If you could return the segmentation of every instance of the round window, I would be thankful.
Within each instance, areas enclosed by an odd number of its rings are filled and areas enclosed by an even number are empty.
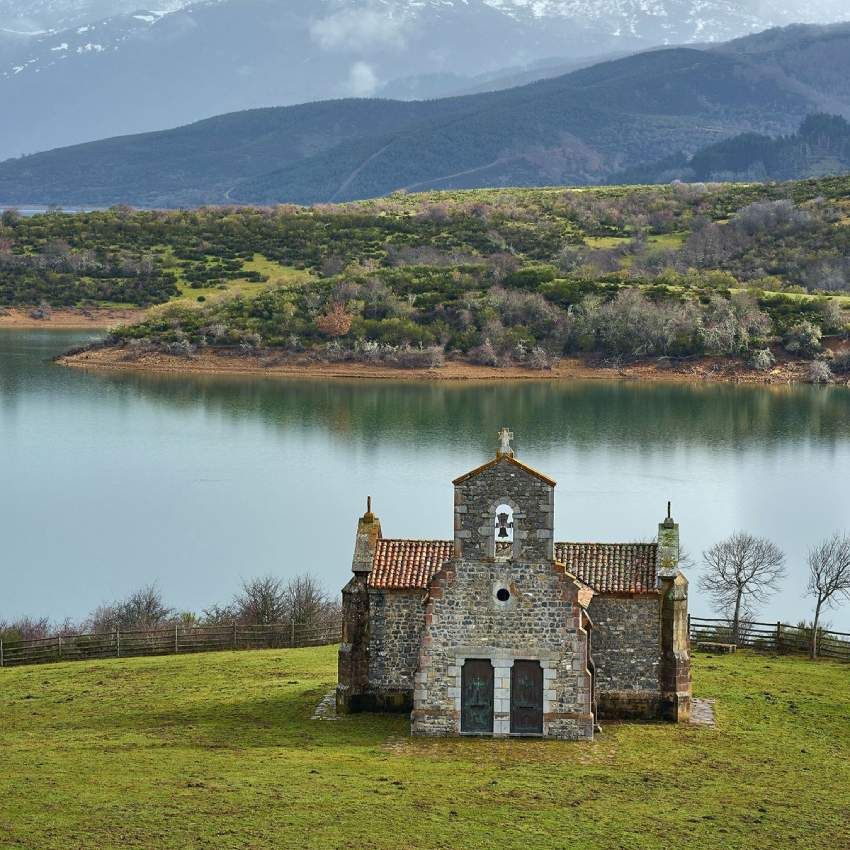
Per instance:
[[[496,593],[496,597],[498,601],[503,602],[507,602],[510,598],[511,594],[507,588],[499,588]]]

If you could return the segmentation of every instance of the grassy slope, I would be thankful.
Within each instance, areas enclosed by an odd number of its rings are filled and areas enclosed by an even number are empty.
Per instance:
[[[185,280],[176,261],[171,261],[170,268],[177,274],[177,287],[180,293],[168,303],[196,304],[200,296],[209,301],[240,294],[249,299],[266,289],[286,287],[296,287],[313,279],[313,275],[310,271],[300,270],[271,261],[259,254],[255,254],[253,259],[242,264],[242,272],[256,271],[269,279],[263,283],[256,283],[243,278],[237,278],[213,287],[192,288]]]
[[[2,671],[0,693],[0,847],[59,848],[290,848],[482,848],[497,842],[502,848],[703,848],[846,848],[850,842],[850,748],[848,666],[792,659],[749,656],[695,659],[695,691],[718,699],[719,728],[713,730],[662,725],[610,724],[592,745],[534,741],[410,740],[404,716],[356,716],[333,723],[309,720],[313,707],[335,681],[335,647],[316,649],[139,659]]]

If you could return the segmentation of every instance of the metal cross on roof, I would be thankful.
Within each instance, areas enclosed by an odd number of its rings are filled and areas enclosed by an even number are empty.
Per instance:
[[[506,427],[502,427],[498,433],[501,443],[500,450],[500,454],[513,455],[513,450],[511,446],[511,442],[514,438],[514,433]]]

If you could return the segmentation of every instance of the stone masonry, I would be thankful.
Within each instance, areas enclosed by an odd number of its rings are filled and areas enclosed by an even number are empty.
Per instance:
[[[508,736],[513,728],[531,734],[516,718],[529,707],[528,681],[517,677],[519,691],[512,693],[513,667],[542,676],[530,697],[538,735],[566,739],[591,739],[598,719],[619,718],[687,720],[690,710],[690,668],[687,629],[687,581],[678,569],[679,529],[668,510],[656,544],[557,544],[558,561],[555,557],[554,481],[516,460],[510,447],[510,433],[502,429],[502,447],[493,460],[454,480],[454,541],[385,540],[370,503],[358,526],[351,580],[343,591],[343,641],[340,651],[337,708],[341,713],[368,710],[411,710],[411,732],[423,735],[456,735],[471,731],[463,723],[465,700],[474,700],[464,688],[464,664],[488,671],[490,695],[483,708],[491,723],[475,733]]]

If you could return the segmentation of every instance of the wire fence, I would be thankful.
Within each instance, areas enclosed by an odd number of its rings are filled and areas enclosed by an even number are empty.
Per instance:
[[[806,653],[810,651],[813,634],[810,626],[794,626],[782,623],[741,622],[735,635],[731,620],[691,617],[689,619],[689,632],[691,641],[695,644],[728,644],[781,654]],[[850,634],[818,628],[818,655],[827,658],[850,661]]]
[[[334,644],[341,640],[341,621],[333,620],[323,624],[305,626],[294,623],[266,625],[245,625],[236,623],[211,626],[190,626],[176,625],[165,628],[126,631],[118,630],[108,633],[55,636],[36,640],[0,639],[0,667],[113,658],[147,656],[233,650],[293,648]]]

